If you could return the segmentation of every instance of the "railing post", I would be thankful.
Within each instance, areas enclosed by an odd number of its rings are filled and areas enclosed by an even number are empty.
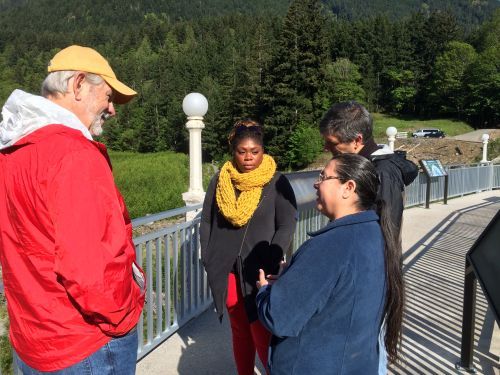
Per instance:
[[[428,209],[430,205],[431,187],[431,179],[426,173],[426,182],[427,180],[426,189],[426,195],[425,208]]]
[[[449,176],[447,173],[444,177],[444,191],[443,204],[447,205],[448,194]]]
[[[490,178],[489,181],[489,191],[492,191],[494,187],[494,166],[493,162],[490,162],[489,164],[490,168],[489,173]]]
[[[481,191],[480,186],[480,178],[481,164],[478,164],[476,170],[477,168],[477,174],[476,183],[477,181],[476,189],[476,193],[479,193]]]
[[[476,287],[477,280],[469,262],[466,258],[465,272],[464,289],[463,313],[462,332],[461,355],[460,362],[455,365],[456,369],[465,371],[471,373],[475,373],[476,371],[473,365],[474,330],[475,324]]]

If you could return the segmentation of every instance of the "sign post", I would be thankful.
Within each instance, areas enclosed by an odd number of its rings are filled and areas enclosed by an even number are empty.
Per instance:
[[[429,208],[431,195],[431,179],[438,177],[445,177],[444,186],[444,196],[443,200],[444,204],[447,204],[448,192],[448,175],[441,163],[440,160],[434,159],[430,159],[428,160],[419,160],[420,165],[424,171],[427,178],[426,195],[426,199],[425,208]]]

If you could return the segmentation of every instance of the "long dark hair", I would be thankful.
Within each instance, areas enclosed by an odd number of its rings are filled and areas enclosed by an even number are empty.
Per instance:
[[[379,186],[379,180],[374,166],[368,159],[356,154],[339,154],[332,158],[336,163],[336,173],[342,183],[352,180],[356,183],[356,192],[359,199],[357,205],[360,210],[376,209],[380,217],[380,223],[385,242],[384,254],[386,281],[386,297],[382,319],[386,321],[385,344],[390,363],[397,362],[402,336],[402,327],[405,301],[404,284],[401,265],[401,244],[398,233],[392,221],[388,207],[383,200],[377,199],[377,194]]]

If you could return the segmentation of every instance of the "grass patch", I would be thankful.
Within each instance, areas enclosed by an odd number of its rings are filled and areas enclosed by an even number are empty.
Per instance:
[[[10,344],[8,337],[8,321],[6,303],[4,294],[0,294],[0,369],[3,374],[12,374],[12,352]]]
[[[487,157],[490,161],[500,156],[500,138],[496,138],[496,139],[489,142],[487,149],[488,156]]]
[[[159,212],[184,206],[182,195],[189,187],[189,160],[188,155],[173,152],[141,153],[109,151],[113,166],[113,172],[116,183],[126,202],[131,218],[135,218]],[[215,170],[211,164],[204,164],[203,169],[203,184],[205,189]]]
[[[387,127],[392,126],[396,127],[398,131],[405,132],[405,131],[412,132],[418,129],[425,128],[438,128],[443,131],[444,131],[447,136],[454,136],[468,132],[475,131],[472,127],[466,123],[461,121],[449,119],[440,119],[424,120],[416,118],[398,117],[393,117],[389,115],[378,113],[373,113],[374,127],[374,134],[375,138],[387,138],[385,131],[386,131]]]
[[[113,166],[114,177],[117,185],[123,195],[132,218],[144,216],[184,205],[181,194],[187,190],[189,179],[189,163],[187,155],[170,152],[148,153],[143,154],[131,152],[115,152],[111,151],[110,156]]]

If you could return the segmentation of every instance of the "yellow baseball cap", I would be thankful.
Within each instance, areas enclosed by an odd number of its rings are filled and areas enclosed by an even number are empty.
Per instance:
[[[49,63],[48,68],[48,72],[63,71],[69,70],[80,71],[96,74],[103,78],[108,85],[115,91],[113,102],[117,104],[124,104],[130,101],[138,93],[121,82],[117,79],[107,60],[95,50],[91,48],[73,45],[62,50],[55,55]]]

